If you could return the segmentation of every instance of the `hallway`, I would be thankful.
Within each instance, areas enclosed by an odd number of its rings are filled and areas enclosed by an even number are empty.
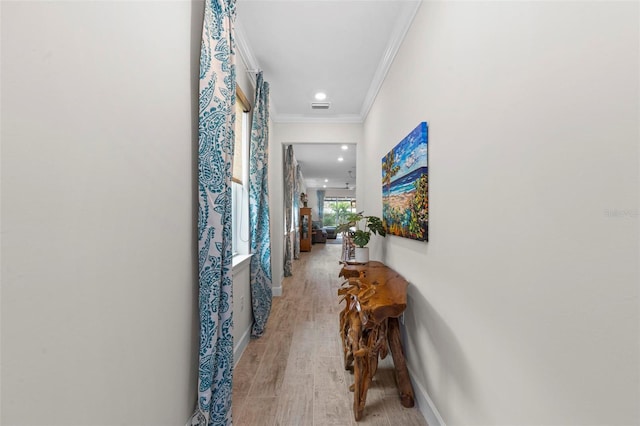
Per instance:
[[[363,419],[357,423],[353,420],[353,395],[348,389],[354,377],[343,368],[338,315],[342,307],[338,303],[337,290],[341,282],[338,276],[341,245],[315,244],[310,252],[301,254],[299,260],[293,262],[293,276],[284,280],[282,297],[275,297],[265,334],[261,339],[250,341],[234,372],[233,399],[233,413],[234,425],[289,425],[313,426],[336,425],[427,425],[417,407],[408,409],[401,406],[395,384],[391,355],[380,362],[379,369],[369,390]]]

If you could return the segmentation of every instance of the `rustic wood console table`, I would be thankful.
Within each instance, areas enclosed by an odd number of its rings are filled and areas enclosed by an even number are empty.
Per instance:
[[[339,275],[347,279],[338,293],[347,304],[340,315],[340,331],[343,345],[345,369],[354,371],[354,383],[351,390],[354,391],[354,415],[356,422],[362,418],[367,392],[373,378],[377,370],[379,357],[384,359],[390,350],[393,358],[396,378],[402,405],[406,407],[414,407],[414,394],[411,384],[401,343],[398,318],[406,308],[407,281],[395,271],[380,262],[371,261],[365,264],[345,264]]]

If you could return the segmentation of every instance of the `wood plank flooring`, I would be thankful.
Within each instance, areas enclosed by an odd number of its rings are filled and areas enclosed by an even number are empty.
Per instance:
[[[354,378],[343,366],[339,327],[339,313],[342,307],[338,303],[337,290],[341,282],[338,276],[341,245],[314,244],[310,253],[301,253],[299,260],[294,261],[293,276],[285,279],[283,285],[283,296],[274,298],[271,314],[263,337],[250,342],[234,371],[233,392],[233,422],[235,426],[276,425],[306,426],[345,425],[404,425],[427,426],[426,422],[417,408],[405,408],[401,406],[393,372],[393,362],[390,356],[380,362],[378,371],[369,389],[363,419],[356,423],[353,417],[353,395],[348,389]]]

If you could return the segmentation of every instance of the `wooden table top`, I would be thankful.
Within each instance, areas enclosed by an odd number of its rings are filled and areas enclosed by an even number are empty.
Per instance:
[[[361,289],[360,293],[352,295],[358,304],[358,310],[362,312],[375,323],[379,323],[387,318],[400,316],[406,307],[408,282],[397,272],[380,262],[371,261],[366,264],[347,264],[343,266],[339,276],[356,281]]]

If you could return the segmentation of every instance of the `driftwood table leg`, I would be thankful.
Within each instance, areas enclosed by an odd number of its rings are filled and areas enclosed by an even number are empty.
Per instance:
[[[368,348],[362,347],[363,339],[363,327],[359,315],[354,311],[350,318],[349,338],[351,347],[351,355],[350,359],[353,363],[354,383],[353,382],[354,401],[353,408],[355,421],[359,421],[362,418],[365,404],[367,391],[370,381],[368,363]]]
[[[345,370],[353,371],[353,358],[351,340],[352,337],[351,332],[352,323],[351,318],[351,312],[348,305],[342,312],[340,318],[341,325],[340,326],[340,334],[342,339],[343,351],[343,358]]]
[[[389,318],[388,323],[388,337],[390,350],[391,350],[394,363],[397,383],[399,389],[401,402],[403,406],[409,408],[414,406],[414,394],[410,380],[408,371],[401,343],[400,334],[399,323],[397,318]]]
[[[367,355],[365,349],[360,349],[354,353],[354,403],[353,408],[355,421],[358,421],[362,419],[365,404],[369,381],[367,367]]]

